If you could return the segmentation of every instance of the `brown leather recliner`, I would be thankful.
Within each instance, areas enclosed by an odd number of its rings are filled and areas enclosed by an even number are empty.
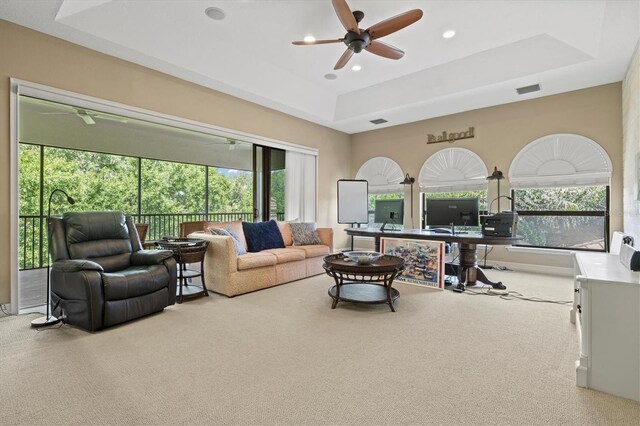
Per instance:
[[[166,306],[173,305],[176,299],[176,263],[170,250],[143,250],[133,220],[120,212],[72,212],[64,214],[62,218],[52,218],[50,227],[51,267],[51,302],[57,313],[64,312],[68,323],[90,331],[97,330],[163,310]]]

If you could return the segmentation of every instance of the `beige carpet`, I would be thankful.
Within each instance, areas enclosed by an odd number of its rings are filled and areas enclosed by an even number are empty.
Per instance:
[[[575,328],[569,321],[569,306],[434,291],[399,283],[400,296],[393,314],[385,305],[359,306],[342,303],[333,311],[326,291],[333,281],[325,275],[230,299],[216,295],[167,308],[163,313],[94,334],[68,327],[38,332],[29,328],[30,316],[0,318],[0,424],[473,424],[640,424],[640,403],[576,387],[574,363],[579,353]],[[564,300],[572,299],[572,279],[492,270],[488,274],[525,295]]]

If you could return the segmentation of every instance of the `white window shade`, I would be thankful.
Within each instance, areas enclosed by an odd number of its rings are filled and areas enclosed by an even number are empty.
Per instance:
[[[460,148],[446,148],[437,152],[427,159],[421,168],[418,180],[421,191],[426,192],[449,192],[481,190],[487,190],[487,179],[488,174],[487,167],[478,155],[468,149]]]
[[[512,188],[543,188],[600,185],[609,185],[612,171],[611,160],[603,148],[591,139],[575,134],[553,134],[538,139],[530,143],[522,149],[514,159],[509,170],[509,180]]]
[[[394,193],[403,192],[403,186],[400,182],[404,181],[404,175],[399,165],[393,160],[387,157],[376,157],[367,161],[361,166],[356,175],[356,179],[368,181],[368,187],[369,193],[381,194],[384,193]]]

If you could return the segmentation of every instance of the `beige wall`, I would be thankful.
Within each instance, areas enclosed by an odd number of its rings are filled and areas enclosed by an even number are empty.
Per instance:
[[[573,133],[585,136],[595,141],[605,149],[612,161],[613,169],[611,188],[611,231],[622,229],[622,138],[621,83],[616,83],[573,92],[461,113],[453,115],[352,135],[352,173],[354,174],[365,161],[374,156],[386,156],[396,161],[404,172],[417,178],[423,164],[428,157],[437,151],[449,147],[459,147],[466,148],[478,154],[491,173],[495,165],[507,176],[512,160],[525,145],[538,138],[552,133]],[[569,267],[568,257],[544,257],[525,254],[508,253],[502,248],[496,248],[490,256],[491,259],[520,263],[537,263],[561,267]],[[470,126],[475,127],[475,138],[448,143],[427,144],[427,134],[438,134],[445,130],[454,132],[466,130]],[[419,194],[416,186],[414,193],[414,218],[419,218]],[[508,194],[510,189],[507,178],[501,182],[501,194]],[[495,185],[489,185],[489,199],[495,198]]]
[[[637,197],[640,192],[639,176],[640,161],[637,157],[640,152],[640,42],[639,42],[623,82],[623,147],[624,169],[624,232],[634,236],[636,248],[640,247],[640,202]]]
[[[0,20],[0,234],[5,236],[0,247],[0,303],[10,303],[9,252],[10,210],[10,157],[9,103],[10,77],[16,78],[129,105],[266,137],[319,149],[318,172],[318,225],[336,227],[336,180],[350,177],[350,135],[333,130],[269,109],[124,61]],[[341,234],[337,233],[339,247]]]

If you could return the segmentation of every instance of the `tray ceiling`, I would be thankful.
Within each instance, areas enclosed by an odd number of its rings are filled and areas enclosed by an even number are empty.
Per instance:
[[[587,0],[543,1],[435,1],[347,0],[352,10],[364,10],[363,28],[412,8],[421,8],[425,15],[420,21],[383,39],[406,52],[404,58],[394,61],[363,52],[354,56],[346,68],[334,72],[333,66],[344,50],[344,45],[293,46],[291,42],[310,34],[321,39],[341,38],[345,32],[335,14],[330,0],[284,1],[245,0],[239,1],[193,0],[189,1],[77,0],[0,0],[0,18],[268,107],[348,133],[355,133],[473,109],[551,95],[622,80],[640,35],[640,3],[636,1]],[[213,6],[224,10],[225,19],[217,21],[206,17],[204,10]],[[515,88],[540,83],[541,91],[518,96]],[[442,32],[454,28],[457,36],[444,40]],[[388,121],[378,126],[369,122],[379,117]],[[357,63],[363,70],[355,72],[349,68]],[[327,73],[336,74],[336,80],[325,79]]]

